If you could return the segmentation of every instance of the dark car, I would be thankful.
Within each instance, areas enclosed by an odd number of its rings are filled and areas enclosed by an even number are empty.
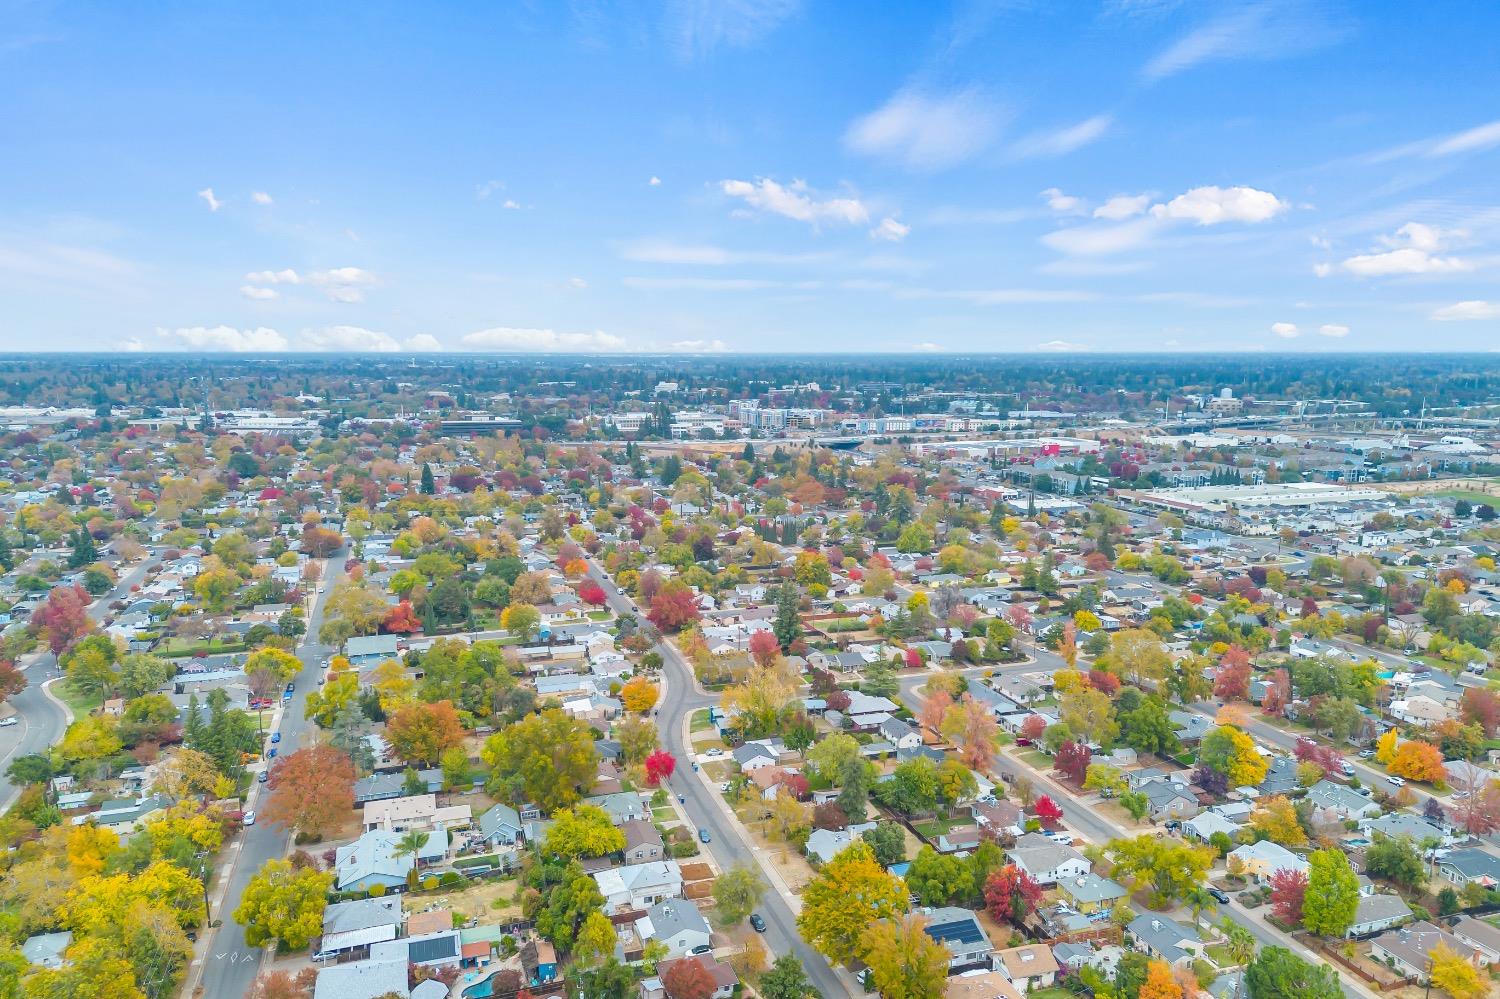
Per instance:
[[[761,915],[757,913],[752,913],[749,918],[749,923],[756,932],[762,933],[766,932],[766,925],[765,921]]]
[[[690,954],[695,955],[703,955],[712,953],[713,949],[712,944],[702,944],[691,949]]]
[[[1207,893],[1218,902],[1226,904],[1229,902],[1229,896],[1221,889],[1213,887],[1207,887]]]

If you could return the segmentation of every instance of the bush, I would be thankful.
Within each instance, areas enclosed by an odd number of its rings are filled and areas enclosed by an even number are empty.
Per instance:
[[[422,889],[430,891],[436,889],[439,885],[439,879],[433,876],[429,876],[422,879],[421,884]]]
[[[690,858],[698,855],[699,851],[697,843],[691,840],[673,843],[670,852],[673,859],[681,859]]]
[[[385,884],[377,883],[371,886],[368,893],[370,897],[375,898],[383,897],[388,892]]]
[[[461,875],[453,871],[447,871],[439,879],[439,884],[445,887],[461,883],[464,879]]]

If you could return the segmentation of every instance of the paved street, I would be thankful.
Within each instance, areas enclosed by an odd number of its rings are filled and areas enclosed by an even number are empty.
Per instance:
[[[200,952],[203,995],[211,998],[246,996],[260,969],[264,951],[247,945],[243,929],[231,916],[250,878],[269,860],[287,855],[290,831],[264,822],[246,828],[237,842],[227,845],[219,870],[227,862],[231,867],[227,885],[216,880],[210,887],[213,902],[211,916],[223,923],[205,942],[207,954]],[[316,688],[322,660],[334,651],[316,642],[326,597],[343,573],[346,549],[326,562],[322,584],[327,592],[317,596],[308,618],[308,630],[297,652],[304,666],[295,681],[296,689],[293,699],[285,704],[279,726],[282,735],[281,750],[284,754],[298,748],[313,725],[303,719],[306,694]],[[258,793],[264,788],[253,781],[247,807],[252,810],[263,804]],[[187,978],[190,984],[196,980],[200,970],[197,959]]]
[[[59,675],[57,658],[45,647],[42,651],[21,657],[17,664],[27,678],[27,688],[8,702],[15,708],[18,725],[0,729],[0,813],[9,809],[20,791],[4,773],[15,758],[45,751],[60,741],[68,724],[64,709],[41,688],[47,680]],[[150,569],[159,564],[159,558],[152,555],[120,577],[114,588],[91,604],[88,614],[97,623],[109,615],[109,603],[130,597],[131,587],[139,583]]]
[[[719,698],[701,692],[690,665],[672,643],[665,640],[657,648],[663,657],[664,692],[658,708],[656,722],[665,748],[679,761],[679,768],[671,782],[673,791],[685,797],[684,809],[694,827],[708,829],[712,841],[705,847],[721,871],[752,858],[761,863],[739,823],[730,814],[718,792],[702,773],[694,773],[690,766],[693,756],[687,744],[688,721],[695,710],[717,704]],[[768,925],[763,939],[772,958],[787,952],[796,954],[813,984],[826,998],[854,994],[823,957],[801,940],[791,906],[773,887],[757,909]],[[604,588],[611,609],[618,614],[640,614],[635,606],[597,566],[591,566],[590,574]]]

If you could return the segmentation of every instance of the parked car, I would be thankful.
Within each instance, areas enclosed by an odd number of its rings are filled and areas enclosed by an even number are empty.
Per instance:
[[[266,783],[268,780],[268,771],[264,770],[259,773],[257,779],[258,783]]]
[[[13,716],[4,719],[0,719],[0,727],[10,727],[18,724],[18,719]]]
[[[1229,900],[1229,895],[1217,887],[1207,887],[1208,894],[1217,901],[1223,904],[1228,904]]]
[[[278,730],[277,732],[273,732],[270,740],[272,744],[279,744],[281,740],[281,734]]]
[[[248,811],[243,814],[242,823],[243,826],[253,826],[256,821],[256,813],[253,811]]]
[[[1399,787],[1403,786],[1407,783],[1404,778],[1394,775],[1386,776],[1386,782],[1391,785]]]
[[[682,793],[678,793],[677,798],[679,804],[685,804],[685,797]]]
[[[711,954],[713,950],[712,944],[701,944],[691,949],[690,954],[695,955],[702,955]]]
[[[766,925],[765,921],[761,915],[757,913],[752,913],[749,917],[749,923],[756,932],[762,933],[766,932]]]
[[[1359,758],[1366,759],[1373,758],[1375,754],[1374,750],[1366,749],[1359,752]]]

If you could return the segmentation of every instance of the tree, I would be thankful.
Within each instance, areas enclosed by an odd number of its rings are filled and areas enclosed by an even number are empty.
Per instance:
[[[1199,757],[1201,763],[1226,776],[1231,787],[1252,786],[1260,783],[1269,768],[1267,761],[1257,752],[1254,741],[1245,733],[1234,727],[1225,725],[1212,730],[1201,742]]]
[[[58,586],[52,589],[47,598],[32,614],[28,626],[28,631],[34,635],[41,635],[55,655],[59,655],[79,639],[94,629],[94,621],[87,613],[91,598],[83,587],[75,585],[71,587]]]
[[[115,687],[119,679],[115,666],[119,650],[108,635],[92,635],[81,640],[58,659],[67,676],[69,684],[80,693],[92,694],[101,699],[108,697]]]
[[[1493,738],[1500,729],[1500,693],[1484,688],[1466,688],[1461,699],[1461,718],[1466,723],[1480,725],[1486,738]]]
[[[270,770],[267,783],[271,795],[264,810],[267,820],[295,830],[316,841],[337,830],[352,813],[354,805],[354,765],[347,754],[327,744],[314,744],[280,758]]]
[[[532,640],[537,634],[540,624],[540,614],[534,605],[526,603],[513,603],[501,613],[501,627],[517,636],[524,642]]]
[[[557,708],[550,708],[521,720],[490,736],[480,754],[492,771],[488,786],[492,792],[506,789],[515,801],[533,801],[547,813],[571,805],[580,798],[580,789],[592,786],[597,770],[597,758],[591,728]]]
[[[468,752],[461,746],[456,746],[443,751],[439,763],[442,773],[443,787],[447,790],[466,790],[472,785],[473,773]]]
[[[864,961],[869,968],[872,982],[879,995],[888,999],[941,999],[945,990],[952,953],[927,932],[927,918],[907,915],[875,922],[866,929],[861,939]]]
[[[119,682],[125,694],[132,698],[138,698],[162,687],[176,674],[176,666],[168,659],[146,653],[133,653],[125,656],[120,660]]]
[[[433,495],[436,491],[435,480],[433,472],[429,463],[424,462],[421,469],[420,478],[420,492],[425,495]]]
[[[234,919],[245,927],[246,942],[254,948],[272,941],[283,947],[300,950],[322,931],[322,915],[334,877],[333,872],[321,872],[313,868],[295,866],[288,860],[272,859],[246,885],[240,905],[234,911]]]
[[[1368,873],[1382,877],[1413,891],[1420,889],[1426,881],[1426,865],[1416,844],[1407,836],[1396,837],[1378,836],[1366,851],[1366,868]]]
[[[685,957],[672,962],[663,971],[659,970],[659,976],[669,999],[709,999],[717,989],[717,985],[713,977],[697,957]]]
[[[595,910],[586,916],[575,937],[572,953],[575,962],[584,966],[592,965],[613,954],[618,940],[617,934],[611,921],[603,912]]]
[[[1352,923],[1359,899],[1358,877],[1349,864],[1347,856],[1337,849],[1314,850],[1309,856],[1310,869],[1304,906],[1303,923],[1307,931],[1333,938],[1342,937]]]
[[[1049,795],[1043,795],[1035,803],[1033,808],[1035,815],[1045,823],[1054,823],[1060,821],[1063,816],[1063,810]]]
[[[1294,928],[1302,924],[1304,902],[1309,881],[1307,873],[1301,870],[1279,869],[1270,874],[1271,902],[1275,915],[1281,922]]]
[[[1266,838],[1283,846],[1294,847],[1305,845],[1308,840],[1292,804],[1284,795],[1277,795],[1258,801],[1257,807],[1251,815],[1251,826]]]
[[[1445,782],[1447,776],[1442,752],[1436,745],[1420,740],[1409,740],[1400,744],[1389,765],[1390,772],[1407,779],[1437,783]]]
[[[1483,999],[1490,994],[1490,986],[1483,978],[1474,964],[1443,941],[1429,953],[1431,983],[1442,989],[1455,999]]]
[[[1089,740],[1104,746],[1111,746],[1120,733],[1120,726],[1115,717],[1114,704],[1107,694],[1089,687],[1082,687],[1063,696],[1060,713],[1060,720],[1072,733],[1088,735]]]
[[[790,952],[778,957],[769,970],[762,974],[758,983],[758,991],[764,999],[806,999],[812,991],[812,986],[799,960]]]
[[[670,778],[675,769],[675,757],[669,752],[663,749],[658,749],[648,755],[645,761],[646,780],[648,785],[654,787],[659,785],[664,781]]]
[[[1500,783],[1488,778],[1479,789],[1469,790],[1468,796],[1457,804],[1456,816],[1461,827],[1472,836],[1486,836],[1500,829]],[[1431,803],[1437,799],[1428,799]]]
[[[1246,970],[1244,982],[1248,995],[1254,999],[1342,999],[1344,993],[1335,970],[1328,964],[1313,965],[1280,946],[1262,947]]]
[[[410,634],[423,630],[422,621],[415,608],[409,600],[403,600],[390,609],[382,619],[380,627],[383,632],[390,634]]]
[[[874,829],[866,829],[860,837],[871,846],[877,861],[883,867],[888,868],[905,860],[905,836],[901,826],[890,822],[877,823]]]
[[[1375,759],[1379,763],[1389,766],[1394,758],[1398,746],[1399,736],[1396,728],[1391,728],[1376,740],[1375,753]]]
[[[1091,751],[1086,744],[1069,740],[1062,744],[1054,758],[1054,769],[1066,775],[1076,783],[1082,784],[1086,778],[1091,757]]]
[[[397,756],[405,762],[427,766],[435,763],[446,750],[460,746],[463,740],[463,730],[456,710],[451,701],[444,700],[433,703],[412,702],[397,708],[387,717],[386,736]]]
[[[748,866],[736,865],[716,878],[713,889],[717,919],[723,927],[737,925],[747,918],[762,898],[766,890],[766,884],[758,872]]]
[[[1152,960],[1147,965],[1146,976],[1138,991],[1138,999],[1183,999],[1183,990],[1174,977],[1171,966],[1162,960]]]
[[[643,676],[636,676],[625,683],[620,692],[622,703],[627,710],[637,713],[646,713],[657,703],[659,692],[657,686]]]
[[[649,621],[662,631],[675,632],[700,618],[700,611],[697,600],[690,586],[680,578],[674,577],[665,582],[652,599],[647,616]]]
[[[963,700],[950,709],[949,716],[953,721],[945,720],[943,728],[945,734],[959,746],[959,758],[967,766],[979,773],[988,773],[993,766],[997,752],[998,724],[992,711],[987,706],[965,693]]]
[[[1215,673],[1214,688],[1214,695],[1226,701],[1235,700],[1246,700],[1248,696],[1251,667],[1249,651],[1235,644],[1224,654]]]
[[[925,906],[946,906],[972,889],[972,876],[965,861],[951,854],[939,854],[929,845],[924,845],[915,856],[905,877],[907,887]]]
[[[248,675],[264,671],[274,676],[279,684],[284,684],[294,679],[302,670],[302,662],[294,654],[272,646],[266,646],[256,650],[249,655],[245,663],[244,670]]]
[[[316,968],[304,968],[295,978],[289,972],[279,970],[266,973],[258,977],[248,999],[309,999],[316,976]]]
[[[847,847],[826,864],[803,890],[803,905],[797,923],[801,937],[835,963],[847,964],[865,953],[862,943],[864,932],[878,920],[887,919],[906,911],[907,893],[904,883],[880,867],[869,845],[860,840]]]
[[[601,857],[624,849],[626,844],[625,834],[614,825],[608,813],[596,805],[581,804],[569,809],[562,809],[554,814],[543,844],[543,853],[569,859]]]
[[[1216,858],[1216,851],[1208,847],[1196,847],[1177,840],[1159,838],[1154,835],[1144,835],[1129,839],[1116,839],[1105,845],[1105,851],[1114,861],[1116,875],[1152,887],[1152,905],[1160,905],[1183,896],[1191,887],[1204,881],[1208,870]]]
[[[1014,864],[1007,864],[990,874],[984,885],[983,898],[990,915],[998,922],[1008,922],[1017,927],[1021,926],[1036,909],[1042,898],[1042,889],[1029,875]]]

